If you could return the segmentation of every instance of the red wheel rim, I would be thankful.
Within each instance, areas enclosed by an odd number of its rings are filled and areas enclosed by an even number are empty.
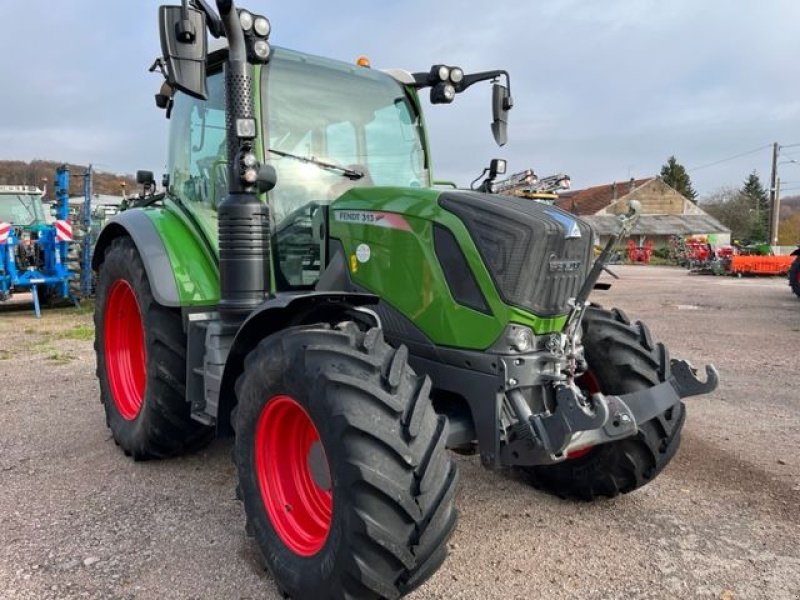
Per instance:
[[[316,554],[325,544],[331,527],[333,504],[329,466],[317,429],[304,408],[289,396],[281,395],[271,398],[265,405],[258,420],[255,439],[255,469],[263,502],[273,527],[286,546],[296,554],[306,557]]]
[[[104,345],[106,369],[112,397],[118,411],[125,420],[133,421],[139,414],[143,404],[146,382],[146,356],[143,324],[140,310],[134,291],[127,281],[120,279],[112,285],[106,302],[104,324]]]
[[[598,380],[592,371],[588,371],[577,381],[580,387],[591,395],[601,392],[601,388]],[[594,449],[593,445],[568,451],[567,459],[572,460],[578,459],[583,457],[590,453]]]

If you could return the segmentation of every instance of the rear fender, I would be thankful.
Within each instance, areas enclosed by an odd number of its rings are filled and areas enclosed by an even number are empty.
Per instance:
[[[160,305],[169,307],[208,306],[217,304],[219,297],[219,280],[217,267],[194,232],[178,217],[171,211],[163,209],[132,209],[115,215],[102,230],[95,247],[92,260],[92,268],[97,272],[104,259],[106,251],[116,237],[128,236],[132,239],[142,259],[154,297]]]

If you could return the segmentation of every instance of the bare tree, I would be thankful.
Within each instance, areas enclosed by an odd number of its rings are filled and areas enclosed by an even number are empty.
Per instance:
[[[712,216],[731,229],[731,235],[734,240],[746,240],[757,223],[758,218],[753,200],[740,190],[732,187],[723,187],[701,199],[702,208]]]

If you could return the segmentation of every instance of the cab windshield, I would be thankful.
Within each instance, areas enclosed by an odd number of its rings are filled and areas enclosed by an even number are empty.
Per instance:
[[[278,227],[287,216],[305,207],[330,203],[352,187],[373,186],[430,187],[430,180],[424,147],[421,119],[404,87],[386,74],[366,68],[280,49],[276,49],[268,68],[264,69],[262,96],[266,98],[264,119],[270,154],[265,159],[276,168],[279,183],[270,194],[274,219]]]
[[[44,212],[40,196],[32,194],[0,194],[0,222],[4,222],[23,227],[35,225],[45,222]]]

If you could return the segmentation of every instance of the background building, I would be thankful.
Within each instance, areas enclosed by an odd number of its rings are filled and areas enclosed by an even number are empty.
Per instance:
[[[658,177],[613,183],[580,190],[575,190],[561,193],[556,203],[558,207],[580,216],[592,225],[602,244],[618,229],[617,215],[628,212],[628,200],[637,199],[642,204],[642,215],[632,232],[632,237],[642,243],[646,240],[651,240],[656,248],[669,245],[670,236],[703,236],[713,245],[730,243],[730,230]]]

